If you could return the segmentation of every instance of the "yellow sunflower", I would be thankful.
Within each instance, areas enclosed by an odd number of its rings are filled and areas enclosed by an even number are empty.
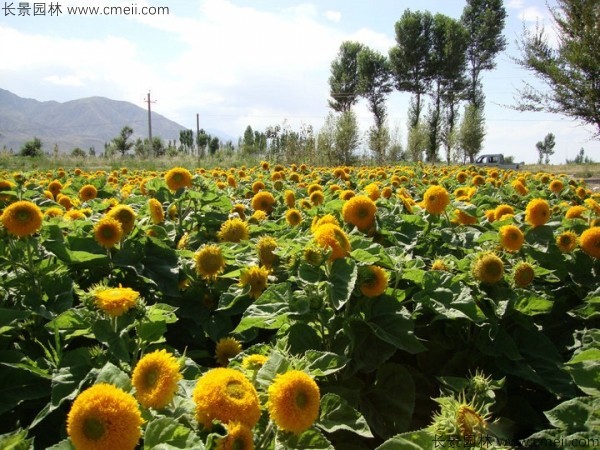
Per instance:
[[[300,211],[294,208],[287,210],[285,216],[286,222],[292,227],[294,227],[298,225],[302,222],[302,215]]]
[[[431,266],[431,270],[440,271],[449,271],[448,267],[446,263],[443,259],[437,259],[435,260],[434,260]]]
[[[314,205],[317,206],[322,205],[324,201],[325,197],[323,192],[319,190],[312,192],[309,197],[310,202]]]
[[[320,390],[314,379],[304,372],[296,370],[292,370],[282,374],[278,374],[268,389],[268,398],[267,407],[270,417],[281,430],[299,434],[311,427],[319,415],[320,397]]]
[[[519,195],[524,196],[529,192],[528,188],[521,182],[518,180],[516,180],[512,182],[512,186]]]
[[[58,180],[54,180],[48,184],[47,188],[53,195],[55,199],[56,199],[58,195],[61,191],[63,187],[62,183]]]
[[[225,367],[228,365],[230,359],[241,353],[242,349],[242,345],[236,338],[226,337],[222,338],[217,342],[215,350],[215,358],[217,362],[220,366]]]
[[[238,218],[227,219],[222,225],[218,233],[219,240],[223,241],[232,242],[236,243],[248,239],[249,233],[248,228],[248,224],[242,220]]]
[[[460,209],[455,209],[454,213],[454,217],[452,222],[455,223],[463,225],[472,225],[476,224],[478,220],[476,216],[471,215],[465,211]]]
[[[151,220],[153,224],[157,225],[163,222],[165,218],[164,211],[162,205],[158,200],[154,198],[150,198],[148,201],[148,208]]]
[[[192,187],[192,175],[186,168],[176,167],[169,170],[165,175],[165,180],[168,187],[172,191],[176,191],[185,187]]]
[[[225,261],[222,254],[221,249],[217,244],[209,244],[201,247],[194,255],[195,269],[197,274],[206,280],[215,280],[221,272],[222,273],[225,266]]]
[[[518,252],[521,248],[524,242],[524,235],[518,227],[514,225],[504,225],[499,230],[500,245],[506,250],[510,252]]]
[[[218,420],[224,423],[239,422],[251,428],[258,422],[261,412],[257,392],[251,382],[240,372],[234,369],[226,368],[216,368],[210,370],[201,376],[197,383],[192,396],[196,406],[196,417],[199,423],[209,430],[212,426],[212,420]]]
[[[514,215],[514,210],[512,206],[506,204],[503,204],[499,205],[493,210],[494,214],[493,220],[490,221],[493,222],[494,220],[498,221],[502,220],[505,216],[510,216]]]
[[[258,354],[253,354],[244,357],[242,361],[242,367],[252,370],[258,370],[268,361],[268,357],[264,355]]]
[[[59,217],[64,215],[64,212],[62,208],[58,207],[51,207],[44,211],[44,216],[50,218],[55,217]]]
[[[571,207],[566,211],[565,216],[568,219],[574,219],[578,218],[583,219],[583,215],[587,210],[588,209],[581,205],[576,205]]]
[[[251,266],[241,270],[239,285],[250,288],[249,295],[254,298],[258,298],[266,287],[268,279],[269,271],[266,267]]]
[[[586,230],[581,234],[580,239],[580,246],[583,250],[586,253],[592,257],[600,260],[600,226],[596,226]]]
[[[333,261],[340,258],[343,258],[348,255],[351,249],[350,243],[346,235],[342,229],[336,225],[330,223],[326,223],[319,226],[314,232],[314,238],[316,243],[322,248],[326,250],[331,250],[331,254],[329,260]]]
[[[96,306],[108,315],[112,317],[117,317],[122,315],[135,306],[140,295],[138,292],[130,288],[123,288],[120,284],[118,288],[108,288],[100,289],[95,292],[95,302]]]
[[[352,190],[340,190],[339,193],[339,197],[340,199],[345,201],[349,200],[355,196],[356,195],[354,191]]]
[[[119,242],[123,234],[122,226],[119,221],[111,217],[104,217],[95,224],[94,229],[94,238],[100,245],[106,248],[111,248]]]
[[[64,219],[68,221],[83,220],[87,219],[85,213],[81,210],[71,209],[64,214]]]
[[[135,223],[136,218],[136,214],[130,206],[126,205],[117,205],[108,212],[107,216],[117,220],[121,223],[122,229],[124,234],[129,234],[133,230]]]
[[[251,428],[239,422],[231,422],[227,424],[227,435],[216,439],[216,450],[254,450],[253,434]]]
[[[529,202],[526,209],[525,221],[534,227],[543,226],[549,219],[551,214],[548,202],[546,200],[537,198],[539,199],[534,199]]]
[[[504,268],[502,260],[496,255],[492,253],[482,253],[475,261],[473,265],[473,276],[481,282],[488,284],[493,284],[501,280],[504,274]]]
[[[260,264],[267,268],[271,268],[277,261],[278,255],[273,252],[278,248],[277,240],[269,236],[262,236],[259,240],[256,246],[257,253],[259,258]]]
[[[533,280],[535,276],[534,269],[529,263],[525,262],[520,262],[515,266],[513,275],[513,279],[516,286],[523,288],[528,286]]]
[[[313,219],[311,225],[311,232],[315,232],[318,227],[326,223],[333,224],[339,227],[340,225],[339,221],[337,219],[334,215],[330,214],[327,214],[319,218],[319,217],[315,216]]]
[[[374,225],[377,207],[374,201],[370,198],[363,195],[355,196],[348,200],[343,206],[342,211],[342,215],[345,222],[356,226],[361,231],[366,231]]]
[[[448,193],[444,187],[437,185],[433,185],[428,188],[425,193],[423,198],[422,205],[429,213],[435,215],[439,215],[443,213],[450,202],[450,198]]]
[[[112,385],[102,383],[95,385],[80,393],[76,398],[67,416],[67,432],[74,447],[79,450],[92,450],[109,449],[134,450],[141,436],[141,427],[143,420],[137,402],[133,396]]]
[[[359,285],[361,293],[367,297],[376,297],[384,293],[388,284],[388,273],[382,268],[378,266],[372,265],[361,268],[359,275]]]
[[[272,212],[276,201],[274,197],[270,192],[266,191],[260,191],[253,196],[251,203],[252,208],[256,211],[259,210],[263,211],[268,214]]]
[[[556,236],[556,243],[560,250],[564,253],[568,253],[574,250],[577,246],[578,242],[578,238],[577,234],[571,231],[566,231]]]
[[[552,192],[556,194],[558,194],[564,189],[564,185],[562,181],[557,179],[555,179],[550,182],[549,187]]]
[[[294,191],[290,190],[286,190],[284,193],[284,200],[289,209],[296,207],[295,206],[296,199]]]
[[[79,197],[82,201],[87,201],[92,200],[96,198],[98,193],[96,187],[92,185],[89,184],[82,186],[78,193]]]
[[[147,408],[161,409],[171,402],[178,388],[178,383],[182,378],[180,370],[180,364],[175,356],[163,349],[145,355],[140,359],[136,365],[132,375],[132,383],[136,390],[136,397],[141,405]]]
[[[480,435],[484,433],[487,427],[487,424],[484,417],[472,406],[468,404],[462,404],[458,409],[456,417],[456,422],[458,426],[460,433],[463,437]]]
[[[16,201],[5,208],[0,218],[3,225],[10,234],[19,237],[24,237],[32,235],[40,230],[43,220],[43,215],[39,207],[35,204],[29,201]]]

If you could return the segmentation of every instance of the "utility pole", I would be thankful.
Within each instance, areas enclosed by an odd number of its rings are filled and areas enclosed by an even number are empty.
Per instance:
[[[150,90],[147,95],[147,99],[144,101],[147,103],[148,109],[148,135],[150,148],[152,148],[152,136],[151,115],[151,103],[156,103],[156,101],[151,101],[150,94]]]

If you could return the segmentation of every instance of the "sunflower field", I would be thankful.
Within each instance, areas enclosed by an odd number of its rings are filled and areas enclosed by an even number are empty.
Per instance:
[[[316,167],[262,163],[254,167],[156,171],[55,169],[24,172],[0,171],[0,449],[205,449],[210,450],[508,448],[534,446],[600,448],[600,195],[567,175],[452,166]]]

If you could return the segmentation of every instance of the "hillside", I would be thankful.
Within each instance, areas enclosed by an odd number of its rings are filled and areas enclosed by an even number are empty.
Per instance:
[[[112,100],[104,97],[89,97],[61,103],[54,101],[40,101],[20,97],[4,89],[0,89],[0,149],[4,147],[18,151],[22,144],[35,136],[41,139],[44,151],[51,151],[56,143],[61,152],[70,152],[75,146],[87,150],[93,146],[98,154],[104,151],[104,144],[116,136],[124,125],[129,125],[134,131],[134,139],[147,136],[147,110],[129,102]],[[152,126],[153,136],[161,136],[165,141],[179,139],[179,132],[185,127],[152,111]]]

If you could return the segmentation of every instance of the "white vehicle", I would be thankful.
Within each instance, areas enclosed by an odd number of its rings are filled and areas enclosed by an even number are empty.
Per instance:
[[[479,166],[496,167],[504,169],[513,169],[517,170],[521,168],[524,164],[524,162],[518,163],[506,163],[503,154],[486,154],[476,157],[475,164]]]

